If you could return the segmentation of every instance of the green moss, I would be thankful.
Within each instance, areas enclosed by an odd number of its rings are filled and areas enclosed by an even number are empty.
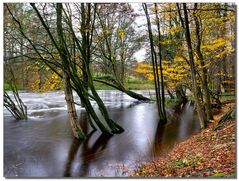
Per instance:
[[[172,99],[168,97],[166,97],[165,100],[165,106],[169,108],[174,108],[178,106],[179,104],[179,100],[177,98],[173,99]]]
[[[224,177],[224,174],[222,173],[216,172],[212,175],[208,177],[212,177],[215,178],[216,176],[216,178],[220,177]]]
[[[199,154],[195,155],[190,155],[186,158],[185,159],[179,160],[175,162],[175,166],[180,168],[190,166],[196,165],[202,162],[202,156]]]

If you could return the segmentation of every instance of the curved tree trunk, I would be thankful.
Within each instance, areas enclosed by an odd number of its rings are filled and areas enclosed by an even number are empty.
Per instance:
[[[83,82],[87,84],[91,91],[93,95],[93,97],[97,104],[101,113],[103,116],[112,133],[120,133],[124,131],[124,129],[111,119],[110,118],[107,110],[103,102],[97,92],[94,86],[90,69],[91,51],[90,47],[92,42],[93,30],[92,29],[90,33],[85,31],[86,27],[90,27],[90,23],[94,24],[94,18],[92,22],[91,21],[91,5],[88,3],[85,8],[85,6],[83,2],[81,5],[81,18],[82,16],[81,23],[81,30],[82,42],[81,47],[78,41],[76,43],[81,53],[82,58],[82,62],[84,66],[84,76],[87,77],[87,82]]]
[[[94,79],[93,81],[102,83],[106,85],[110,86],[116,89],[125,93],[131,97],[141,101],[150,101],[151,99],[146,97],[142,95],[126,89],[124,86],[120,86],[118,83],[118,85],[110,83],[109,82],[97,79]]]

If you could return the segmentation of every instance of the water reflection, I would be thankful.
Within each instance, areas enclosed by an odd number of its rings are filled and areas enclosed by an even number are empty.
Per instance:
[[[165,128],[165,124],[163,124],[160,122],[159,121],[155,134],[154,144],[153,151],[153,158],[157,157],[157,153],[159,152],[163,152],[163,140],[165,139],[163,139]]]
[[[64,176],[66,177],[70,177],[71,175],[71,170],[73,162],[75,158],[75,156],[81,143],[83,142],[76,139],[73,139],[73,141],[69,150],[68,157],[66,165],[66,168],[64,172]]]
[[[108,141],[109,141],[112,136],[110,136],[102,134],[97,138],[91,147],[89,143],[90,139],[95,139],[91,137],[95,132],[96,131],[92,131],[83,142],[76,139],[73,139],[73,141],[71,147],[69,151],[68,158],[66,166],[66,169],[64,173],[64,177],[78,176],[82,177],[86,176],[89,172],[89,168],[91,160],[93,160],[96,158],[100,158],[100,156],[103,152],[103,151],[107,146]],[[78,164],[81,163],[80,165]]]
[[[83,109],[78,109],[79,120],[82,128],[88,135],[86,140],[80,141],[73,139],[67,118],[67,113],[60,110],[58,115],[49,113],[43,120],[39,119],[38,121],[31,120],[25,123],[9,121],[5,116],[4,133],[4,175],[8,177],[14,177],[17,175],[21,177],[33,177],[37,176],[46,177],[91,177],[108,176],[112,177],[117,176],[127,176],[139,163],[157,158],[165,153],[181,140],[186,138],[199,130],[199,126],[197,118],[193,110],[193,104],[189,102],[182,107],[175,110],[167,110],[168,122],[165,126],[159,123],[156,105],[152,104],[139,102],[119,92],[99,91],[100,95],[106,103],[111,117],[126,130],[125,132],[111,137],[103,135],[98,131],[93,131],[87,122],[87,112]],[[15,153],[17,153],[17,159],[19,163],[22,163],[20,171],[13,172],[7,171],[14,166],[16,157]],[[33,162],[34,158],[41,158]],[[35,97],[40,97],[37,93]],[[31,95],[32,100],[35,95]],[[45,95],[45,99],[50,98]],[[52,105],[49,101],[47,105]]]

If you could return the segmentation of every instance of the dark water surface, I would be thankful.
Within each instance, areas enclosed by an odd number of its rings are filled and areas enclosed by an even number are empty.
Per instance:
[[[129,175],[134,169],[145,161],[152,160],[168,152],[177,143],[182,140],[199,131],[199,126],[198,121],[193,112],[193,107],[192,103],[187,103],[181,110],[167,110],[169,120],[167,124],[163,126],[158,123],[158,119],[156,105],[149,103],[142,103],[118,91],[98,91],[107,106],[110,116],[124,128],[125,132],[111,137],[103,135],[98,131],[92,132],[91,128],[85,123],[86,115],[84,109],[77,105],[77,112],[83,128],[88,134],[88,138],[83,141],[79,141],[73,138],[70,129],[67,115],[66,106],[62,92],[53,92],[40,94],[23,92],[21,95],[28,108],[29,117],[29,121],[15,121],[5,109],[4,112],[4,177],[99,177],[103,176],[108,177],[124,177]],[[147,96],[154,93],[147,91],[138,91]],[[96,110],[97,106],[92,102]]]

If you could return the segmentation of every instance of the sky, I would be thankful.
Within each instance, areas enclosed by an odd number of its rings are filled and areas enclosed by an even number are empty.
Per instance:
[[[143,61],[145,59],[146,51],[143,47],[142,49],[141,49],[134,54],[134,56],[138,62]],[[143,11],[141,3],[129,3],[133,6],[132,7],[137,14],[143,15]],[[140,26],[144,24],[145,24],[146,20],[145,16],[137,16],[135,22],[138,25],[136,26]],[[137,27],[136,31],[139,33],[145,28],[142,27]]]

